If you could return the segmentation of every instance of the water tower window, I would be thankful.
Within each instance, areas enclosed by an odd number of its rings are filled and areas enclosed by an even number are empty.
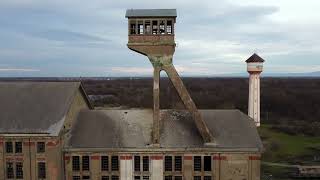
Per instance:
[[[131,21],[130,24],[130,34],[136,34],[136,22],[135,21]]]
[[[159,29],[160,33],[161,34],[165,34],[165,25],[164,21],[160,21]]]
[[[149,21],[145,21],[145,34],[151,34],[151,22]]]
[[[169,20],[167,22],[167,27],[166,28],[167,34],[172,34],[172,22],[173,21]]]
[[[138,21],[138,34],[144,34],[144,30],[143,21]]]
[[[152,34],[158,34],[158,21],[152,21]]]

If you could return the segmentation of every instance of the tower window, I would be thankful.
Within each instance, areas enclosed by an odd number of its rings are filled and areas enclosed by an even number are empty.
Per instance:
[[[201,171],[201,156],[194,156],[194,171]]]
[[[16,179],[23,179],[23,166],[22,162],[17,162],[16,165]]]
[[[150,21],[145,21],[145,34],[151,34],[151,25]]]
[[[152,34],[158,34],[158,21],[152,21]]]
[[[159,30],[160,34],[165,34],[165,25],[164,21],[161,21],[159,25]]]
[[[172,22],[173,21],[169,20],[167,22],[166,30],[167,34],[172,34]]]
[[[172,171],[172,156],[165,156],[165,171]]]
[[[134,156],[134,171],[140,171],[140,156]],[[140,176],[139,177],[140,179]]]
[[[112,156],[111,159],[111,170],[114,171],[119,171],[119,160],[118,156]]]
[[[90,165],[89,156],[82,156],[82,170],[85,171],[89,171],[90,169]]]
[[[143,33],[144,35],[144,28],[143,21],[138,21],[138,34],[142,35]]]
[[[13,143],[11,142],[6,142],[5,145],[6,149],[6,153],[13,153]]]
[[[204,171],[211,171],[212,167],[211,169],[211,156],[204,156]]]
[[[22,153],[22,142],[15,142],[15,153]]]
[[[130,24],[130,34],[136,34],[136,22],[135,21],[131,21]]]
[[[44,153],[45,151],[45,142],[37,142],[37,153]]]
[[[143,156],[143,171],[149,171],[149,157],[147,156]]]
[[[38,162],[38,178],[41,178],[45,179],[46,177],[46,166],[45,162]]]
[[[75,171],[80,171],[80,157],[78,156],[72,156],[72,170]]]
[[[13,179],[14,178],[14,174],[13,163],[11,162],[7,162],[6,165],[6,171],[7,175],[6,173],[7,179]]]
[[[108,171],[109,169],[109,157],[107,156],[102,156],[101,159],[101,170],[104,171]]]

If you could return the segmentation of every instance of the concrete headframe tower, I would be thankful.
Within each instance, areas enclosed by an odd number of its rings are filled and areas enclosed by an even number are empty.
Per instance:
[[[201,136],[206,144],[212,143],[213,140],[208,128],[203,120],[201,115],[178,74],[172,63],[173,55],[175,51],[176,44],[174,39],[175,29],[174,25],[177,17],[176,9],[130,9],[126,11],[126,18],[128,18],[128,48],[143,55],[147,56],[154,68],[153,75],[153,100],[154,104],[153,111],[153,129],[152,136],[154,145],[158,145],[160,140],[160,132],[161,128],[160,115],[160,100],[159,95],[160,91],[159,87],[160,71],[165,71],[176,89],[185,106],[191,113]]]
[[[253,54],[251,57],[246,60],[247,66],[247,70],[249,74],[249,90],[248,109],[248,116],[249,116],[254,119],[256,126],[260,127],[260,75],[263,70],[263,64],[264,60],[256,54]]]

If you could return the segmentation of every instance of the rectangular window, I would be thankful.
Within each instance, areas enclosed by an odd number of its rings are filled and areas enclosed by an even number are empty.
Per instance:
[[[149,171],[149,157],[147,156],[143,156],[143,171],[145,172]]]
[[[166,30],[167,34],[172,34],[172,22],[173,21],[169,20],[167,22]]]
[[[143,176],[143,180],[149,180],[149,176]]]
[[[151,34],[151,25],[150,21],[145,21],[145,34]]]
[[[73,176],[73,178],[71,179],[76,180],[80,180],[80,176]]]
[[[175,175],[174,180],[182,180],[182,176],[176,176]]]
[[[101,156],[101,170],[104,171],[108,171],[109,169],[109,157],[107,156]]]
[[[109,176],[103,176],[102,175],[101,180],[109,180]]]
[[[111,180],[119,180],[119,176],[113,175],[111,176]]]
[[[15,142],[15,153],[22,153],[22,142]]]
[[[89,156],[82,156],[82,170],[85,171],[89,171],[90,169],[90,167]]]
[[[138,171],[139,173],[140,169],[140,156],[134,156],[134,171]]]
[[[141,180],[141,177],[139,176],[134,176],[134,180]]]
[[[114,171],[119,171],[119,160],[118,156],[112,156],[111,159],[111,170]]]
[[[11,142],[6,142],[5,145],[6,149],[6,153],[13,153],[13,143]]]
[[[201,180],[201,176],[194,176],[194,180]]]
[[[90,176],[83,176],[82,179],[90,179]]]
[[[158,34],[158,21],[152,21],[152,34]]]
[[[72,170],[75,171],[80,171],[80,157],[78,156],[72,156]]]
[[[165,171],[172,171],[172,156],[165,156]]]
[[[142,35],[143,33],[144,35],[144,30],[143,21],[138,21],[138,34]]]
[[[159,33],[161,34],[165,34],[165,25],[164,21],[160,21],[159,28]]]
[[[212,179],[211,176],[204,176],[204,180],[211,180]]]
[[[194,171],[201,171],[201,156],[194,156]]]
[[[37,153],[44,153],[45,151],[45,142],[37,142]]]
[[[6,165],[6,175],[7,179],[13,179],[14,177],[14,172],[13,163],[11,162],[7,162]]]
[[[211,156],[204,156],[204,171],[211,171],[212,170],[211,165]]]
[[[182,156],[175,156],[175,171],[182,171]]]
[[[23,163],[21,162],[17,162],[16,165],[16,179],[23,179]]]
[[[165,176],[165,180],[172,180],[172,176],[170,174],[169,176]]]
[[[38,162],[38,178],[40,178],[45,179],[46,177],[46,166],[45,162]]]

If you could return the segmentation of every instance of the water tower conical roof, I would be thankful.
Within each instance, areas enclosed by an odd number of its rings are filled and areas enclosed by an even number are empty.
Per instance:
[[[255,53],[245,61],[247,62],[245,63],[258,62],[262,62],[266,61],[263,59]]]

